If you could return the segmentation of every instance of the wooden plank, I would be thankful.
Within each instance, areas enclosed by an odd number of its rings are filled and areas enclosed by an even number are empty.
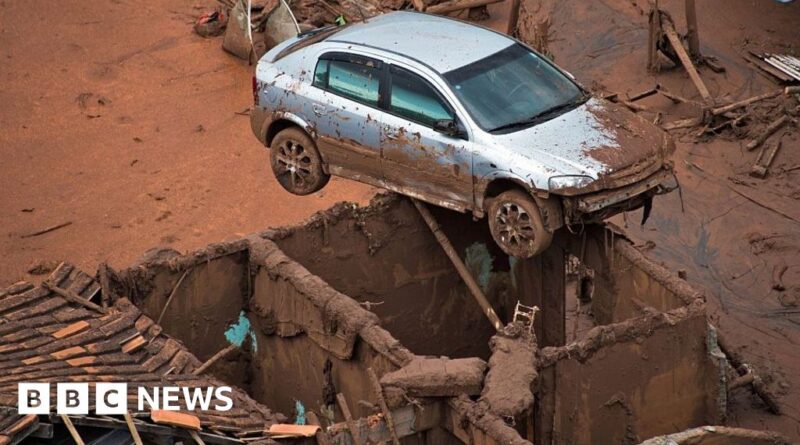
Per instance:
[[[84,445],[84,443],[78,432],[72,422],[68,416],[62,414],[60,416],[63,422],[67,428],[71,436],[77,445]]]
[[[478,7],[500,2],[505,0],[452,0],[427,7],[425,11],[434,14],[444,14],[456,11]]]
[[[498,330],[502,329],[503,325],[487,298],[459,255],[456,252],[450,241],[441,229],[434,217],[424,203],[421,202],[416,199],[411,198],[413,203],[440,245],[467,286],[474,298],[485,314],[494,328]]]
[[[130,433],[134,441],[135,445],[143,445],[143,443],[139,433],[135,426],[131,415],[129,411],[124,412],[124,417]]]
[[[89,301],[69,291],[60,288],[46,281],[42,283],[42,287],[57,294],[68,301],[96,311],[103,314],[107,314],[107,309]]]
[[[352,438],[355,445],[363,445],[361,437],[348,406],[345,397],[342,393],[337,393],[336,397],[340,409],[345,419]]]
[[[384,397],[382,388],[378,378],[373,369],[371,367],[366,370],[374,393],[377,398],[385,419],[394,445],[400,445],[399,439],[394,424],[392,413],[389,409]]]
[[[663,31],[687,72],[690,78],[699,92],[704,101],[709,105],[714,106],[714,100],[691,60],[689,55],[683,45],[680,38],[671,24],[667,23],[663,25]]]
[[[194,375],[198,375],[204,372],[217,361],[226,356],[234,350],[238,348],[235,344],[230,344],[225,348],[216,353],[215,355],[210,358],[199,367],[195,369],[192,373]]]

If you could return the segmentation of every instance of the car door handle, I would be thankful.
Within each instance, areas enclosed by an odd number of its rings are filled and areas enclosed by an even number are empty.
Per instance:
[[[323,106],[318,104],[314,104],[313,103],[312,108],[313,113],[319,116],[321,116],[326,113],[326,108]]]

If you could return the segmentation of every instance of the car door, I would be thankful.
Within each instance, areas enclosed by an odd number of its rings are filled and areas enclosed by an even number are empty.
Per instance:
[[[310,112],[306,113],[312,121],[318,136],[318,144],[322,156],[328,166],[330,173],[378,185],[381,179],[380,158],[380,117],[382,113],[378,108],[381,88],[382,66],[381,61],[358,55],[340,52],[324,53],[318,60],[312,84],[317,90],[309,102]]]
[[[434,199],[435,203],[459,210],[471,209],[473,196],[472,159],[468,141],[463,130],[444,133],[441,128],[434,130],[438,123],[451,122],[457,128],[462,128],[453,108],[435,86],[421,75],[395,65],[390,65],[388,71],[388,96],[385,102],[381,136],[382,148],[381,156],[383,176],[387,187],[408,195]]]

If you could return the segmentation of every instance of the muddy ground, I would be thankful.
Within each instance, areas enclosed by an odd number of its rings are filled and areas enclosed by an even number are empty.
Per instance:
[[[237,114],[252,105],[251,67],[221,50],[221,39],[204,39],[192,32],[193,19],[202,12],[217,5],[216,1],[176,1],[172,0],[89,2],[78,0],[62,2],[0,0],[0,244],[0,286],[30,277],[27,270],[44,274],[60,260],[68,259],[84,270],[94,270],[100,261],[127,264],[155,245],[166,245],[182,251],[268,227],[297,221],[340,200],[367,201],[373,192],[367,186],[335,178],[322,193],[299,198],[284,191],[272,177],[267,152],[251,133],[247,116]],[[20,238],[26,234],[67,222],[73,224],[39,237]]]
[[[284,192],[271,176],[266,152],[251,134],[245,111],[251,102],[250,67],[220,50],[221,39],[201,39],[190,30],[194,17],[216,5],[214,1],[120,0],[97,3],[0,0],[0,287],[22,278],[34,280],[64,258],[89,271],[102,261],[125,266],[156,244],[186,250],[267,227],[291,223],[341,200],[367,201],[374,190],[356,182],[334,179],[322,193],[300,198]],[[783,147],[767,180],[752,179],[747,174],[757,153],[744,150],[745,141],[728,131],[714,137],[695,137],[696,129],[675,131],[679,146],[674,160],[683,188],[684,213],[677,193],[658,199],[650,223],[639,229],[639,211],[614,220],[642,245],[650,242],[650,254],[674,270],[684,269],[690,282],[708,289],[714,320],[779,395],[784,416],[767,415],[757,400],[738,390],[730,425],[774,429],[800,440],[800,360],[797,353],[800,335],[800,169],[800,138],[797,128],[783,130]],[[533,21],[549,18],[548,49],[558,63],[575,74],[584,84],[599,91],[637,93],[659,83],[684,96],[699,99],[685,72],[676,68],[654,76],[646,72],[646,1],[642,0],[522,0]],[[703,53],[717,57],[728,72],[719,75],[706,68],[700,70],[714,96],[725,102],[776,89],[777,85],[746,62],[741,55],[747,48],[800,54],[800,3],[784,7],[770,0],[704,0],[697,3]],[[693,116],[697,109],[653,97],[640,103],[666,112],[665,121]],[[661,0],[662,7],[670,11],[683,31],[682,1]],[[772,110],[760,110],[749,130],[762,129]],[[72,224],[44,235],[22,238],[27,234],[67,222]],[[773,271],[784,268],[781,291],[773,289]],[[497,20],[503,4],[491,7]]]

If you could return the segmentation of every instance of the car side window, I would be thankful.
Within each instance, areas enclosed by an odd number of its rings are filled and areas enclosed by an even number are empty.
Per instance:
[[[358,57],[340,56],[334,55],[329,57],[324,56],[318,62],[315,72],[313,84],[318,87],[325,89],[331,92],[365,104],[377,107],[379,99],[381,68],[379,64],[371,60]]]
[[[393,66],[390,68],[391,80],[391,92],[389,108],[389,112],[430,127],[438,120],[454,120],[454,114],[448,104],[428,82],[419,76],[407,70]]]

